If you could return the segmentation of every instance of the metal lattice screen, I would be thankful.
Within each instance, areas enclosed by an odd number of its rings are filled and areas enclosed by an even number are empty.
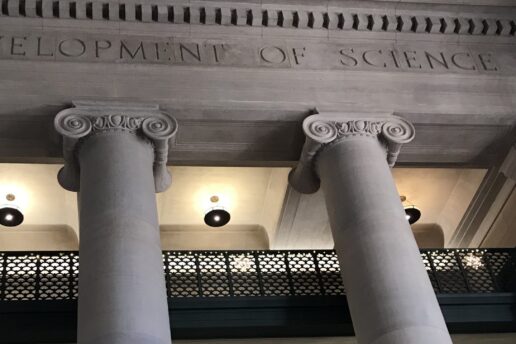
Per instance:
[[[9,301],[38,300],[60,300],[73,299],[77,298],[78,292],[78,270],[79,260],[77,252],[32,252],[28,253],[8,252],[0,254],[1,263],[0,272],[1,276],[0,283],[0,300]]]
[[[345,291],[340,275],[338,260],[334,251],[163,251],[164,270],[168,297],[175,298],[263,296],[300,296],[345,295]],[[421,256],[434,289],[438,294],[463,293],[492,293],[512,291],[516,278],[516,249],[443,249],[441,250],[421,250]],[[78,290],[79,257],[77,252],[0,252],[0,301],[45,300],[68,300],[77,298]]]

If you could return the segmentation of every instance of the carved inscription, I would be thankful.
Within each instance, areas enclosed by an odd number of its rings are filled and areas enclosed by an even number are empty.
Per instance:
[[[368,44],[308,43],[292,42],[280,44],[260,40],[249,42],[236,41],[226,42],[211,40],[188,40],[173,38],[140,38],[132,36],[69,36],[31,33],[17,34],[0,32],[0,59],[20,59],[88,62],[139,63],[176,64],[216,66],[288,68],[315,69],[369,70],[424,72],[483,73],[512,72],[515,58],[514,53],[492,51],[464,46],[446,45],[422,45]]]
[[[451,51],[421,50],[410,48],[406,50],[402,49],[358,49],[350,47],[339,50],[342,59],[340,61],[343,66],[350,67],[367,66],[380,69],[398,69],[403,68],[411,70],[434,71],[474,71],[495,72],[499,70],[499,67],[495,61],[492,53],[476,53],[466,50]]]

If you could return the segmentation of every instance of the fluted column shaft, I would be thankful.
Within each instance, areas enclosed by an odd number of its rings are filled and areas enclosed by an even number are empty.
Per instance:
[[[127,115],[118,115],[118,110],[92,110],[79,107],[60,113],[56,118],[56,127],[65,137],[65,154],[69,159],[59,174],[59,180],[64,187],[78,192],[80,232],[80,262],[78,316],[78,344],[171,344],[171,339],[167,300],[160,241],[155,193],[158,188],[164,187],[163,180],[170,181],[168,174],[157,157],[163,158],[163,152],[157,152],[160,146],[159,140],[166,141],[175,131],[175,122],[164,116],[153,117],[153,114],[138,117],[140,111]],[[164,137],[159,137],[160,131],[164,131]]]
[[[413,139],[413,127],[399,118],[387,119],[380,121],[324,121],[318,124],[312,117],[304,126],[308,137],[300,167],[291,174],[290,182],[301,191],[315,191],[320,183],[325,197],[331,226],[356,336],[360,344],[451,344],[451,340],[409,224],[407,220],[391,174],[387,156],[393,164],[401,143]]]

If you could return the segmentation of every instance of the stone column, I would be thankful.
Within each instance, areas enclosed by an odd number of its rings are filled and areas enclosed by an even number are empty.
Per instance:
[[[80,259],[78,325],[78,344],[171,344],[171,339],[167,300],[159,233],[155,193],[164,191],[172,181],[166,167],[169,140],[176,134],[177,122],[154,107],[125,106],[117,104],[75,103],[76,107],[61,111],[55,118],[55,128],[64,138],[64,151],[65,165],[58,175],[59,182],[65,189],[78,192],[80,232]]]
[[[356,336],[360,344],[450,344],[451,340],[409,224],[407,220],[389,168],[394,165],[402,144],[410,142],[414,136],[414,127],[408,122],[396,116],[378,116],[370,117],[341,114],[322,114],[308,117],[302,125],[307,138],[298,167],[292,171],[289,179],[292,186],[302,193],[315,193],[321,184],[326,201],[331,226]]]

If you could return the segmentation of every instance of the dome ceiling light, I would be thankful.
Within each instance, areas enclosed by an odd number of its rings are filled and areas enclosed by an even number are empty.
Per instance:
[[[205,214],[204,221],[208,226],[213,227],[221,227],[225,225],[229,222],[231,217],[229,212],[222,207],[223,206],[218,205],[219,200],[219,196],[213,196],[209,199],[213,205]]]
[[[10,203],[4,204],[0,206],[0,225],[8,227],[14,227],[19,225],[24,221],[24,216],[20,209],[15,205],[11,203],[15,200],[15,196],[12,194],[6,194],[6,200]]]
[[[404,206],[405,214],[405,216],[410,225],[411,225],[417,222],[420,218],[422,214],[421,212],[415,205],[411,204],[404,204],[408,201],[407,200],[406,196],[400,196],[400,199]]]

